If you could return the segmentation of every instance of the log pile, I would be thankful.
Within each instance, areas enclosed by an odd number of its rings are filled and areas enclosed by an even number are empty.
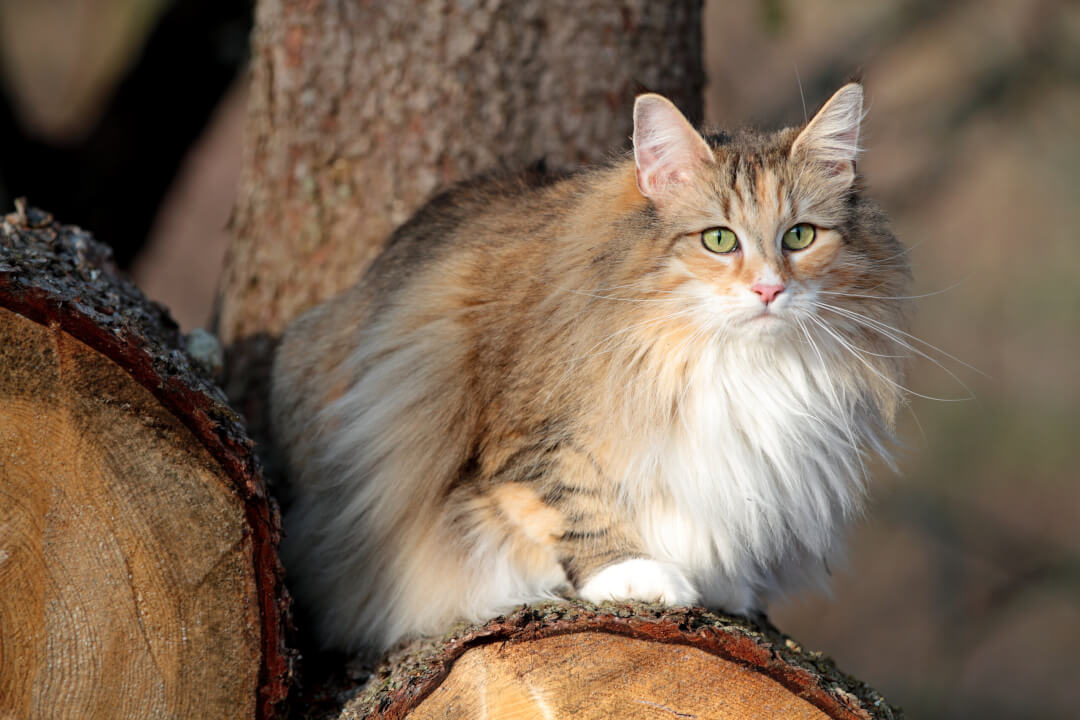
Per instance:
[[[292,659],[284,640],[288,605],[276,552],[280,520],[263,487],[260,468],[242,422],[182,349],[182,337],[164,309],[151,303],[113,268],[108,250],[78,228],[60,225],[46,214],[20,205],[0,225],[0,717],[272,717],[288,690]]]

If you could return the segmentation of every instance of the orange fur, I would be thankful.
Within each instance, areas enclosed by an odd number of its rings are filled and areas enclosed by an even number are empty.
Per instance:
[[[561,513],[545,503],[533,489],[520,483],[512,483],[506,485],[496,486],[491,492],[496,506],[517,530],[523,533],[529,540],[542,545],[553,545],[565,530],[565,521]]]

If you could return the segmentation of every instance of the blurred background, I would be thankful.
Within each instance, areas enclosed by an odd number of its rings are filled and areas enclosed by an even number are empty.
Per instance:
[[[870,510],[852,533],[848,563],[834,571],[834,596],[792,599],[773,608],[773,622],[811,648],[820,649],[917,718],[1076,718],[1080,707],[1080,125],[1080,3],[1069,0],[881,0],[871,3],[854,0],[709,0],[704,4],[708,124],[724,127],[750,123],[769,128],[799,123],[853,73],[861,72],[869,97],[860,168],[911,253],[919,296],[913,331],[934,361],[915,357],[908,385],[916,393],[901,423],[900,475],[883,468],[876,473]],[[19,195],[113,244],[119,261],[150,296],[167,304],[185,331],[209,322],[241,160],[251,0],[0,0],[0,205],[6,210]]]

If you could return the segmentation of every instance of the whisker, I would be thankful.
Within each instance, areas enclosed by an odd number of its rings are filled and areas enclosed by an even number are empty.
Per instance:
[[[800,317],[793,317],[794,321],[799,329],[815,352],[821,364],[821,370],[827,381],[824,390],[829,396],[834,405],[841,405],[836,395],[836,386],[833,382],[828,369],[829,365],[826,361],[823,354]],[[842,428],[846,439],[850,447],[856,451],[856,458],[859,464],[861,472],[864,478],[868,476],[867,470],[861,456],[861,452],[853,431],[849,423],[844,423]],[[816,416],[806,413],[798,413],[812,418],[822,427],[828,427],[827,423]]]
[[[809,123],[808,117],[806,103],[800,76],[798,70],[797,63],[793,62],[793,66],[795,73],[799,90],[804,116],[804,124]]]
[[[870,261],[874,264],[877,265],[889,262],[905,255],[909,255],[911,251],[920,246],[925,240],[919,240],[919,241],[907,246],[901,246],[900,251],[888,257],[881,259]]]
[[[820,294],[854,298],[876,299],[887,300],[915,300],[947,293],[962,285],[962,280],[944,289],[918,295],[902,296],[886,296],[859,294],[819,290]]]
[[[858,312],[821,302],[812,303],[820,307],[851,318],[857,321],[861,320],[870,323],[871,329],[876,329],[900,343],[898,338],[887,335],[888,332],[893,332],[917,342],[951,360],[985,377],[989,378],[988,374],[950,354],[938,347],[916,336]],[[908,348],[929,360],[937,361],[921,352],[917,349],[905,343]]]
[[[924,399],[942,402],[962,402],[971,398],[941,398],[925,395],[912,390],[894,381],[872,365],[861,353],[861,351],[829,327],[821,320],[813,316],[807,317],[846,349],[876,375],[891,385],[902,391]]]
[[[974,399],[975,395],[967,385],[953,372],[940,361],[893,334],[889,331],[904,332],[885,324],[852,311],[848,311],[821,303],[814,303],[823,309],[829,310],[853,321],[857,324],[868,329],[873,330],[885,336],[897,344],[926,359],[938,367],[947,374],[968,393],[968,399]]]
[[[879,353],[863,348],[858,349],[865,355],[887,359],[905,359],[910,358],[910,355],[902,355]],[[909,347],[904,343],[897,341],[903,347]],[[918,352],[915,348],[912,352]]]
[[[912,405],[908,404],[907,408],[910,413],[924,443],[924,447],[929,447],[929,443],[928,438],[921,422],[918,418],[914,408]]]

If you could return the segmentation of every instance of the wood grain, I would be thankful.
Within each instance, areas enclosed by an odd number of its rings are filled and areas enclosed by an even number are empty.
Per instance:
[[[297,717],[314,720],[396,720],[420,718],[582,718],[586,720],[604,718],[831,718],[837,720],[898,720],[904,715],[871,688],[839,670],[828,658],[804,649],[763,620],[721,615],[698,608],[676,608],[633,602],[596,605],[570,600],[524,607],[479,625],[461,625],[443,637],[417,640],[391,653],[360,690],[346,677],[329,678],[327,683],[308,682]]]
[[[549,720],[568,717],[577,720],[707,718],[714,720],[743,720],[767,717],[795,720],[823,720],[829,716],[773,680],[750,669],[695,648],[647,643],[619,636],[596,633],[579,633],[508,645],[486,645],[467,651],[454,665],[447,679],[408,716],[411,720],[443,720],[497,718],[501,720]]]
[[[58,223],[48,214],[16,202],[16,211],[0,218],[0,718],[70,717],[77,718],[279,717],[291,684],[295,655],[284,639],[289,630],[289,603],[276,553],[281,523],[276,505],[267,495],[259,463],[241,417],[226,404],[222,393],[184,350],[184,340],[164,308],[154,304],[115,269],[109,249],[79,228]]]
[[[56,328],[46,327],[0,308],[0,588],[0,714],[23,718],[162,717],[253,717],[255,710],[260,648],[252,555],[242,501],[222,481],[223,469],[182,424],[145,389],[108,359]]]

